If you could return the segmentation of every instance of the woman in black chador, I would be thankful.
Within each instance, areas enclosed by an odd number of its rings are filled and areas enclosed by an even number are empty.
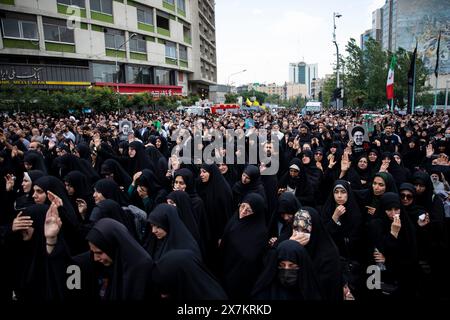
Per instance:
[[[258,194],[250,193],[244,197],[238,210],[227,223],[220,245],[223,261],[222,265],[223,269],[223,284],[228,296],[232,299],[248,299],[250,295],[262,265],[262,260],[264,252],[268,239],[268,235],[265,223],[265,212],[266,208],[264,199]]]
[[[175,301],[198,300],[227,300],[227,295],[216,279],[209,271],[197,256],[191,250],[181,250],[177,249],[169,252],[156,262],[152,274],[153,280],[156,285],[161,297],[170,299]]]
[[[321,300],[321,295],[317,279],[312,262],[306,250],[298,242],[291,240],[285,240],[279,244],[277,248],[271,252],[266,260],[265,267],[259,277],[253,290],[252,298],[260,300],[302,300],[306,301]]]
[[[149,223],[150,232],[149,237],[144,246],[152,257],[156,260],[158,260],[168,252],[175,249],[184,249],[191,250],[200,259],[202,259],[201,252],[197,243],[189,231],[181,220],[175,207],[168,204],[160,204],[151,212],[147,219]]]

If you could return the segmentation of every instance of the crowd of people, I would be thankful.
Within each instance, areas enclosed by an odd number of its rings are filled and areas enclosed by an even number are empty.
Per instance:
[[[266,112],[197,116],[174,112],[134,112],[58,117],[36,113],[0,115],[0,204],[0,297],[1,301],[146,300],[299,300],[340,301],[345,300],[448,299],[450,256],[450,120],[448,115],[404,115],[385,113],[369,120],[356,110],[338,111],[302,116],[293,109],[271,114]],[[82,276],[70,287],[67,280],[74,265]],[[253,141],[250,136],[265,129],[269,139]],[[202,158],[208,147],[217,162],[211,163]],[[254,143],[269,157],[251,155]],[[277,160],[277,172],[268,172],[274,163],[266,159]]]

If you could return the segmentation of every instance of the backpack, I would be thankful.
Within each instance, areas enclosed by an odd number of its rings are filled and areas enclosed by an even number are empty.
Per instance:
[[[143,210],[133,205],[123,206],[122,208],[128,217],[131,217],[132,222],[135,228],[135,234],[137,238],[138,241],[142,243],[146,235],[147,231],[147,213]]]

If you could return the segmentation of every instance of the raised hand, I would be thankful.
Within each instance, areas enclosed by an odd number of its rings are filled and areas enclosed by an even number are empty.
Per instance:
[[[401,223],[400,216],[395,214],[394,219],[391,225],[391,233],[396,239],[398,236],[398,234],[401,228]]]
[[[57,236],[61,228],[62,224],[60,217],[59,218],[58,208],[55,203],[52,203],[49,208],[47,212],[45,222],[44,229],[44,233],[48,243],[51,238],[52,243],[56,243],[55,239]]]
[[[52,204],[55,204],[57,208],[61,207],[63,204],[62,200],[61,198],[50,191],[47,191],[47,196],[49,200]]]
[[[15,180],[15,176],[11,174],[7,174],[5,177],[6,183],[6,187],[5,187],[7,192],[12,191],[14,186]]]

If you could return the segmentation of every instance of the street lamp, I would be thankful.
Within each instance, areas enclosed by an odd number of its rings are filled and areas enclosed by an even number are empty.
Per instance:
[[[136,33],[132,33],[125,42],[124,42],[117,48],[116,49],[115,56],[116,60],[115,58],[116,79],[117,93],[120,94],[119,89],[119,77],[118,58],[118,54],[119,50],[135,36],[138,34]],[[118,97],[118,106],[119,104],[119,95]],[[119,107],[119,111],[120,113],[120,109]]]
[[[241,71],[230,74],[228,78],[227,85],[229,88],[230,93],[231,91],[230,82],[230,78],[235,75],[246,72],[248,70],[246,69],[242,70]]]
[[[343,16],[335,11],[333,14],[333,27],[334,25],[333,34],[333,43],[335,44],[336,48],[337,63],[336,68],[336,77],[337,81],[336,88],[339,88],[340,86],[339,71],[339,50],[338,45],[336,39],[336,18],[339,18]],[[336,107],[338,110],[340,106],[340,102],[339,104],[340,99],[338,98],[336,98]]]

